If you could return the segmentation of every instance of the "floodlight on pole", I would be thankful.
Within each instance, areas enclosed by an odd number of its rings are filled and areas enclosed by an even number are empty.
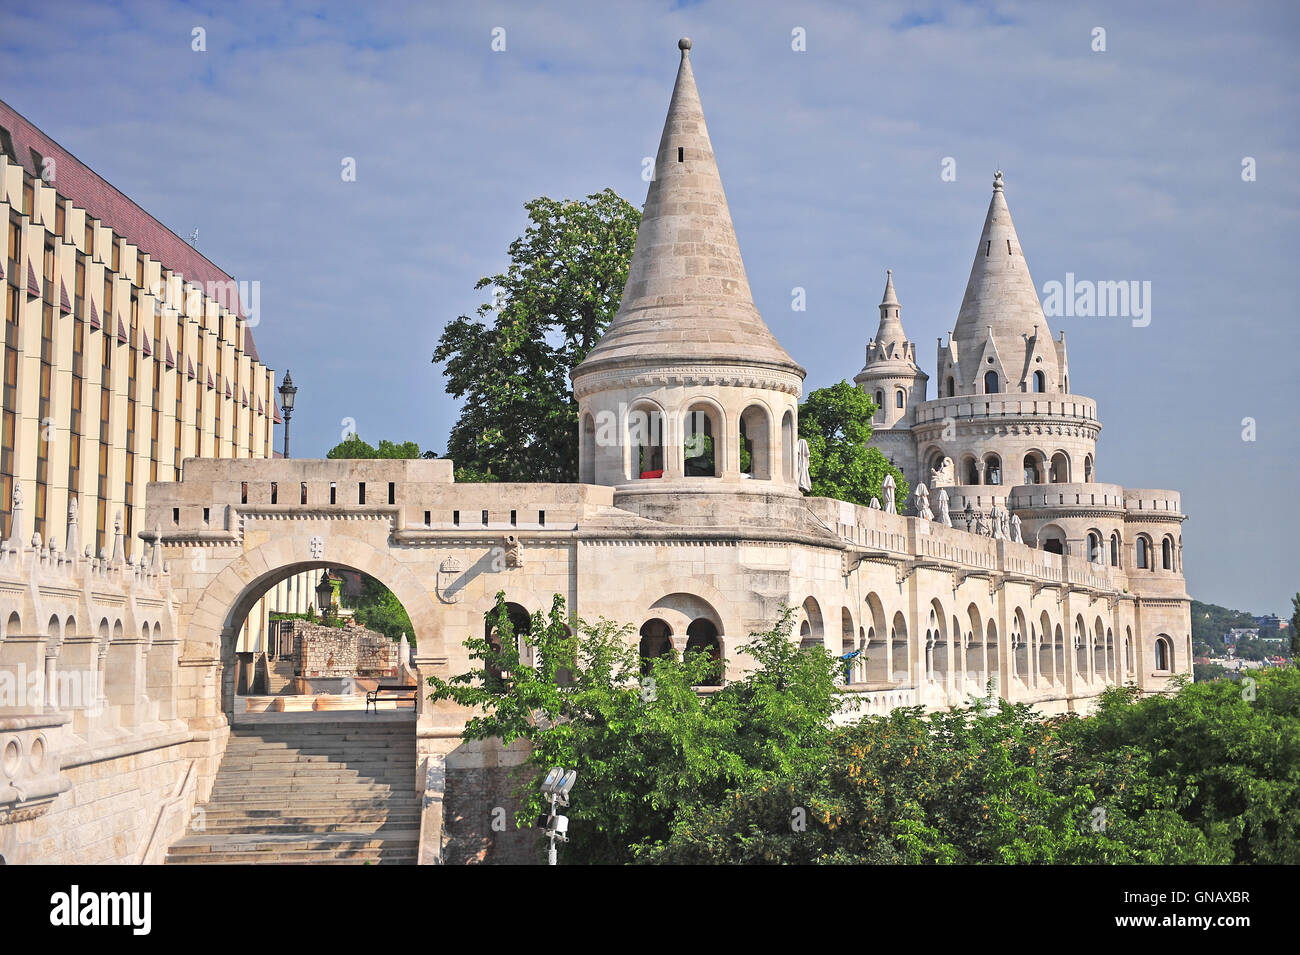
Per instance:
[[[557,812],[557,806],[569,806],[569,794],[575,784],[577,776],[576,770],[567,770],[561,767],[554,767],[548,772],[541,785],[542,794],[550,796],[551,804],[550,812],[545,822],[545,829],[549,844],[548,853],[548,865],[556,865],[558,860],[556,842],[568,842],[568,817]]]

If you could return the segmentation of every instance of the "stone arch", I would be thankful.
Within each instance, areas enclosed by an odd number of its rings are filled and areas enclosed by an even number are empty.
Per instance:
[[[966,485],[978,485],[982,483],[980,473],[980,469],[978,459],[972,454],[969,453],[963,456],[960,467],[961,477]]]
[[[1050,464],[1049,483],[1070,483],[1071,464],[1069,455],[1063,450],[1058,450],[1052,455]]]
[[[47,625],[47,638],[54,641],[59,641],[62,636],[62,626],[57,614],[52,614]]]
[[[1023,467],[1023,483],[1027,485],[1034,485],[1046,483],[1044,479],[1046,472],[1046,456],[1040,449],[1030,449],[1024,454],[1022,463]]]
[[[1056,623],[1054,630],[1053,653],[1053,663],[1058,685],[1065,686],[1065,678],[1064,633],[1062,624]]]
[[[866,625],[866,637],[863,643],[865,659],[862,666],[863,680],[868,683],[886,683],[890,681],[890,659],[891,648],[885,613],[881,599],[875,592],[869,592],[864,601],[866,608],[864,621]]]
[[[992,683],[992,690],[994,694],[998,693],[1002,684],[1000,677],[1000,661],[998,639],[998,629],[995,620],[990,617],[987,622],[984,644],[988,667],[986,683]]]
[[[1162,633],[1156,636],[1153,647],[1155,670],[1161,673],[1173,671],[1175,662],[1173,641],[1168,634]]]
[[[671,626],[660,617],[653,617],[641,625],[639,631],[638,654],[641,659],[641,675],[649,675],[654,660],[661,657],[674,655]]]
[[[1143,533],[1137,535],[1135,539],[1135,568],[1141,570],[1154,570],[1154,563],[1151,540],[1149,535]]]
[[[980,686],[987,680],[987,660],[984,647],[982,617],[976,604],[972,601],[967,608],[969,627],[961,644],[961,654],[958,661],[963,680]]]
[[[123,638],[124,632],[123,624],[120,618],[114,621],[112,633],[112,637],[113,641],[119,641]]]
[[[665,438],[664,429],[667,418],[662,406],[652,398],[639,397],[630,405],[624,425],[629,452],[628,479],[650,479],[663,476],[665,468]]]
[[[437,624],[438,611],[431,594],[409,566],[397,561],[387,550],[380,550],[361,539],[349,537],[343,543],[346,547],[347,559],[323,559],[312,554],[310,539],[305,535],[284,535],[245,552],[216,575],[198,595],[185,633],[184,657],[214,657],[223,660],[221,704],[228,713],[234,706],[234,646],[240,629],[259,598],[280,581],[305,571],[334,567],[359,571],[383,583],[402,604],[412,623],[414,644],[423,653],[434,656],[447,655],[442,630]]]
[[[801,617],[799,625],[800,647],[806,649],[816,646],[825,647],[825,633],[823,617],[818,603],[815,597],[808,596],[801,605]]]
[[[1032,635],[1027,626],[1025,614],[1021,608],[1015,607],[1011,620],[1009,655],[1013,669],[1013,674],[1027,686],[1036,685],[1033,672],[1034,654],[1032,644]]]
[[[1171,571],[1175,570],[1174,545],[1172,535],[1166,535],[1162,540],[1162,556],[1161,569],[1167,571]]]
[[[889,636],[889,648],[891,665],[890,680],[896,683],[903,683],[911,681],[911,664],[906,617],[900,610],[894,614],[891,624]]]
[[[1058,525],[1053,523],[1043,526],[1038,533],[1038,547],[1044,551],[1062,555],[1069,554],[1069,547],[1065,531]]]
[[[723,680],[722,663],[723,659],[721,634],[711,619],[702,616],[694,620],[687,629],[686,653],[697,652],[708,653],[716,668],[713,675],[704,681],[703,685],[716,686],[721,684]]]
[[[1077,679],[1085,681],[1089,680],[1089,661],[1090,657],[1089,638],[1086,625],[1081,614],[1077,614],[1074,623],[1073,645],[1075,652],[1075,674]]]
[[[698,395],[684,402],[680,430],[683,446],[684,475],[688,477],[721,477],[726,466],[728,448],[726,438],[729,432],[726,414],[720,404],[709,396]]]
[[[12,611],[7,618],[4,633],[5,637],[19,635],[22,633],[22,626],[21,615],[16,611]]]
[[[924,670],[928,681],[943,683],[948,672],[948,639],[946,614],[939,598],[933,598],[927,612],[925,635],[925,665]]]
[[[1053,657],[1052,626],[1048,612],[1044,610],[1041,614],[1039,620],[1039,629],[1040,641],[1038,651],[1038,663],[1037,670],[1039,677],[1046,686],[1057,682],[1058,676]]]
[[[1101,617],[1097,616],[1094,621],[1090,640],[1092,656],[1092,671],[1095,677],[1105,681],[1109,681],[1109,672],[1106,659],[1105,626]]]
[[[774,477],[773,462],[775,455],[771,410],[763,403],[753,399],[739,416],[737,440],[739,449],[747,448],[750,456],[750,466],[748,470],[741,466],[741,473],[747,473],[755,480],[770,480]]]
[[[841,608],[841,639],[840,644],[841,656],[850,658],[844,661],[845,679],[847,683],[861,682],[858,678],[861,664],[860,659],[863,654],[859,652],[862,648],[857,635],[857,629],[850,608],[846,606]],[[856,653],[856,656],[849,656]]]
[[[1122,539],[1118,531],[1114,531],[1111,535],[1110,540],[1110,553],[1109,555],[1110,565],[1114,567],[1120,567],[1121,563],[1122,543]]]
[[[1117,667],[1117,662],[1113,632],[1111,628],[1107,627],[1105,631],[1105,641],[1106,671],[1111,682],[1117,684],[1121,683]]]
[[[1094,479],[1094,462],[1091,454],[1086,454],[1084,460],[1084,483],[1092,483]]]
[[[989,452],[983,457],[984,471],[984,484],[989,485],[999,485],[1003,484],[1002,463],[1002,457],[997,452]]]
[[[795,433],[796,427],[793,410],[787,409],[782,417],[781,432],[781,473],[786,483],[794,483],[796,479],[795,470]]]
[[[1085,552],[1087,561],[1094,564],[1104,564],[1103,538],[1100,530],[1094,527],[1087,530],[1086,535],[1086,548]]]

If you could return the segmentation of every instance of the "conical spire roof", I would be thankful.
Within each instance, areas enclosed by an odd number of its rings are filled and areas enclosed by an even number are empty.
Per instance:
[[[1027,341],[1035,335],[1035,328],[1049,339],[1051,335],[1004,194],[1002,174],[999,170],[994,176],[993,193],[952,338],[957,342],[960,359],[981,352],[990,332],[1004,359],[1026,355]],[[1018,375],[1021,369],[1018,363],[1011,363],[1007,369]]]
[[[711,362],[771,366],[803,376],[805,371],[782,348],[763,321],[753,301],[707,129],[690,61],[690,39],[680,40],[681,60],[660,142],[620,308],[605,333],[575,372],[575,378],[599,368],[618,366],[660,366],[681,362]]]
[[[895,343],[900,345],[907,340],[901,321],[900,313],[901,309],[892,280],[892,270],[887,270],[887,281],[880,305],[880,322],[874,341],[884,347]]]

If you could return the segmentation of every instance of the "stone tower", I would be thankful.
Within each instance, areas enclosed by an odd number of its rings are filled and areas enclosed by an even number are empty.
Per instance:
[[[805,373],[774,338],[753,302],[693,76],[689,39],[680,40],[680,62],[620,308],[605,333],[572,375],[580,422],[580,481],[656,493],[670,487],[676,495],[702,486],[769,493],[797,493],[796,452],[798,402]]]
[[[892,270],[887,270],[887,281],[880,305],[880,319],[876,336],[868,341],[864,366],[853,381],[871,397],[877,408],[872,424],[874,433],[872,443],[908,475],[916,471],[915,447],[911,431],[916,406],[926,401],[928,375],[917,365],[914,343],[907,339],[901,321],[901,310],[892,279]]]

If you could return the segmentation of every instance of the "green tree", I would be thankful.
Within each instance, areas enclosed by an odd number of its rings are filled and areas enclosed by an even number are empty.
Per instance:
[[[394,594],[379,581],[367,575],[362,575],[362,593],[357,597],[353,607],[354,619],[369,629],[382,633],[394,640],[405,634],[414,642],[414,630],[406,610]]]
[[[432,451],[422,452],[416,442],[406,441],[398,444],[386,439],[380,441],[376,448],[360,438],[359,434],[353,433],[329,451],[325,457],[332,459],[398,459],[437,458],[437,453]]]
[[[844,380],[837,384],[811,392],[799,409],[799,435],[808,442],[812,495],[832,498],[867,506],[873,496],[883,502],[882,484],[886,474],[894,474],[898,511],[903,514],[909,501],[910,488],[902,473],[876,448],[866,446],[872,434],[871,419],[878,409],[866,393]]]
[[[447,452],[468,479],[567,483],[577,479],[578,446],[577,405],[570,388],[570,374],[601,336],[620,304],[641,212],[608,188],[581,201],[540,197],[525,204],[530,224],[509,247],[510,264],[505,272],[480,279],[475,289],[496,288],[498,299],[479,306],[476,319],[463,315],[446,325],[433,354],[434,363],[445,363],[448,393],[464,400],[460,416],[451,429]]]
[[[526,634],[515,634],[502,593],[488,619],[496,638],[473,637],[465,642],[475,667],[449,680],[430,678],[431,700],[450,699],[475,711],[463,733],[467,740],[498,737],[507,744],[524,740],[530,753],[518,776],[519,822],[528,825],[546,808],[537,786],[549,767],[561,765],[578,770],[566,861],[622,864],[652,851],[668,837],[675,822],[718,802],[732,788],[816,771],[826,761],[831,718],[838,704],[833,684],[839,665],[824,649],[800,651],[790,638],[791,616],[787,610],[774,630],[754,635],[744,648],[756,662],[755,670],[715,692],[701,694],[698,688],[715,674],[718,663],[702,652],[656,659],[643,676],[631,629],[602,620],[595,624],[573,621],[576,637],[570,633],[563,598],[557,595],[548,614],[534,614]]]
[[[1300,591],[1292,598],[1293,614],[1290,621],[1290,647],[1292,656],[1297,665],[1300,666]]]

